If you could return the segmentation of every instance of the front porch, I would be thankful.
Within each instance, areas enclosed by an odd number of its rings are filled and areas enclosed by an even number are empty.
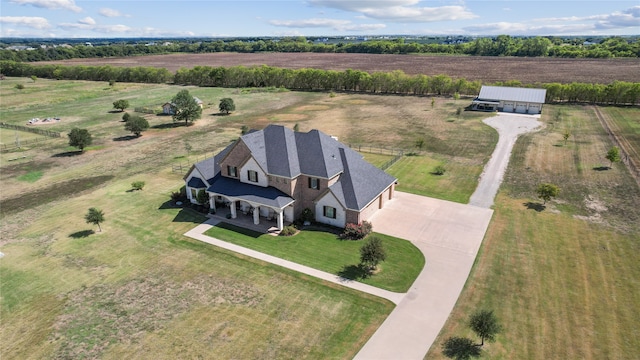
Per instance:
[[[277,218],[269,218],[260,216],[258,224],[255,223],[253,213],[249,212],[245,213],[241,211],[236,211],[236,217],[232,218],[231,208],[224,206],[217,206],[215,214],[208,214],[207,217],[231,224],[240,227],[252,230],[257,232],[270,234],[275,236],[279,235],[281,229],[278,228],[278,222]],[[286,226],[291,225],[291,222],[283,220],[283,227]]]

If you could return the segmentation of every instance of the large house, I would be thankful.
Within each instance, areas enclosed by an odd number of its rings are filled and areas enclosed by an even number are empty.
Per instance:
[[[228,207],[232,218],[236,217],[239,213],[252,214],[254,223],[259,224],[260,218],[275,219],[278,229],[282,230],[284,221],[291,222],[298,218],[306,208],[313,210],[315,221],[339,227],[345,227],[347,223],[360,223],[367,219],[393,197],[396,179],[364,160],[361,155],[332,137],[317,130],[306,132],[295,132],[280,125],[269,125],[265,129],[244,135],[213,157],[194,164],[185,177],[187,195],[191,202],[197,203],[196,197],[200,190],[206,190],[210,197],[210,208]]]
[[[546,97],[546,89],[508,87],[496,86],[482,86],[479,94],[477,98],[472,101],[472,110],[489,111],[496,111],[511,112],[527,114],[540,114]]]

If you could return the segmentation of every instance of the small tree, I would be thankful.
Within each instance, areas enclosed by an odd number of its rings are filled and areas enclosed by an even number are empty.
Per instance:
[[[249,127],[247,125],[243,125],[241,128],[241,135],[244,135],[248,133],[249,131]]]
[[[201,205],[208,205],[209,201],[209,194],[203,189],[202,189],[198,191],[196,195],[196,201]]]
[[[122,117],[122,121],[125,122],[126,122],[130,119],[131,115],[127,112],[125,112]]]
[[[100,210],[93,207],[89,209],[87,214],[85,215],[85,219],[87,223],[90,223],[98,226],[99,228],[100,233],[101,231],[100,223],[105,221],[104,220],[104,213]]]
[[[541,183],[543,184],[539,184],[536,190],[538,197],[543,199],[544,200],[544,204],[552,198],[557,196],[560,190],[556,185],[548,183]]]
[[[380,238],[373,236],[371,236],[367,242],[361,247],[360,252],[360,263],[370,272],[376,269],[377,265],[382,261],[386,260],[386,253],[382,245],[382,242]]]
[[[295,132],[299,132],[299,125],[300,124],[296,123],[293,128],[294,133]]]
[[[568,139],[571,135],[571,134],[568,129],[565,129],[564,133],[563,134],[564,144],[566,145]]]
[[[109,86],[112,87],[115,85],[116,81],[117,80],[112,80],[114,79],[110,80],[109,81]]]
[[[33,75],[30,77],[33,82],[36,82],[37,80],[37,76]]]
[[[433,173],[435,175],[444,175],[446,171],[446,168],[441,163],[434,168]]]
[[[421,138],[415,141],[415,146],[421,151],[425,144],[425,140]]]
[[[219,107],[219,111],[228,114],[236,109],[235,106],[233,99],[229,98],[224,98],[220,100]]]
[[[22,84],[17,84],[16,83],[15,88],[19,90],[22,90],[26,87]]]
[[[192,122],[201,117],[202,109],[198,104],[194,97],[190,95],[188,90],[182,90],[176,94],[171,101],[173,113],[173,118],[174,122],[185,120],[185,125],[189,125],[189,122]]]
[[[122,100],[117,100],[113,102],[113,106],[115,109],[119,109],[121,112],[125,110],[125,109],[129,107],[129,103],[128,100],[120,99]]]
[[[145,184],[145,182],[143,181],[133,181],[131,185],[133,190],[142,190],[144,188]]]
[[[456,91],[453,95],[454,102],[455,101],[456,101],[460,99],[460,94],[457,92]]]
[[[621,160],[620,151],[618,147],[614,146],[607,152],[606,159],[610,161],[610,167],[608,168],[612,168],[613,163],[616,162],[620,162]]]
[[[435,102],[435,98],[432,97],[431,102],[431,108],[434,108],[435,104],[436,100]]]
[[[481,342],[480,346],[484,346],[484,340],[491,341],[495,340],[495,335],[501,331],[501,327],[497,319],[492,310],[478,310],[470,317],[469,324],[470,328],[481,338]]]
[[[92,137],[90,133],[89,133],[87,129],[74,128],[68,133],[69,141],[69,145],[78,148],[83,152],[85,147],[92,143]]]
[[[479,357],[482,351],[480,347],[476,346],[471,339],[460,337],[450,337],[444,342],[443,347],[443,355],[450,358],[458,360],[467,360],[473,357]]]
[[[133,133],[138,137],[140,137],[142,132],[148,129],[149,125],[148,121],[144,118],[140,116],[135,115],[131,116],[124,126],[125,130],[129,131]]]

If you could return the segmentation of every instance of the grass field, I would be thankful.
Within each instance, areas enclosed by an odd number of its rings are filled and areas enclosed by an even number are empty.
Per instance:
[[[358,268],[360,254],[359,250],[366,240],[356,241],[340,240],[336,234],[321,229],[313,230],[304,230],[292,237],[273,236],[240,229],[230,224],[222,223],[206,231],[206,235],[317,269],[357,280],[370,285],[397,292],[406,292],[424,266],[425,260],[423,254],[411,242],[385,235],[373,233],[371,236],[379,237],[388,256],[386,260],[378,265],[378,272],[373,276],[362,278],[361,272]]]
[[[495,343],[485,345],[486,357],[494,359],[629,359],[637,357],[638,340],[640,336],[637,311],[640,307],[640,251],[640,191],[626,169],[618,163],[610,170],[600,170],[601,165],[608,165],[604,157],[611,144],[590,107],[561,107],[566,115],[560,122],[551,121],[551,116],[545,116],[546,128],[542,131],[524,136],[516,145],[505,179],[505,183],[496,201],[494,217],[466,286],[449,320],[426,358],[442,360],[441,344],[448,336],[468,336],[476,339],[466,326],[467,317],[477,308],[492,308],[505,328]],[[541,201],[534,196],[535,184],[545,181],[557,184],[562,188],[558,198],[550,203],[544,211],[540,211]],[[573,135],[565,146],[561,136],[565,128],[570,128]]]

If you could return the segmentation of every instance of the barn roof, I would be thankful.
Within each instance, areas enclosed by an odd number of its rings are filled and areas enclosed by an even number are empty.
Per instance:
[[[497,86],[482,86],[478,99],[479,100],[494,100],[498,101],[500,100],[535,103],[545,103],[546,89],[526,88],[507,87]]]

